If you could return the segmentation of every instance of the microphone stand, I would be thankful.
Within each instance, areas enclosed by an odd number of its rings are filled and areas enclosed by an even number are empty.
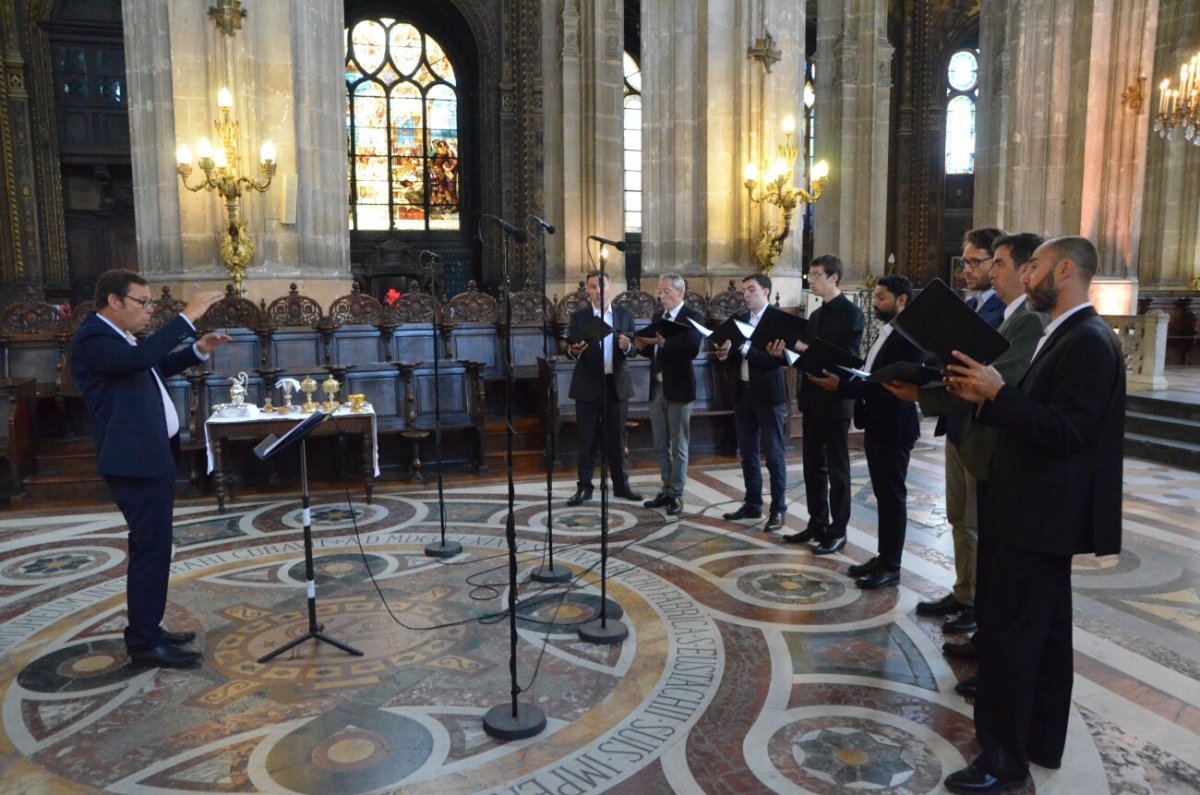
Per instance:
[[[578,635],[582,641],[610,646],[622,642],[629,634],[628,627],[617,618],[609,619],[607,607],[608,513],[607,475],[608,451],[607,380],[604,376],[604,359],[603,340],[601,340],[600,362],[601,372],[600,426],[601,440],[600,452],[601,566],[599,618],[579,626]],[[605,311],[606,257],[605,243],[601,243],[598,280],[601,320]],[[616,368],[616,357],[621,353],[617,338],[616,315],[614,310],[614,327],[611,333],[613,337],[614,381]],[[623,456],[623,449],[616,452]]]
[[[506,522],[506,536],[508,551],[509,668],[511,688],[510,704],[499,704],[488,710],[483,719],[483,727],[486,733],[501,740],[517,740],[535,736],[547,726],[545,712],[536,705],[518,702],[520,690],[517,680],[517,568],[515,522],[515,490],[513,460],[514,433],[513,424],[513,351],[511,333],[506,336],[505,351],[505,405],[508,512]],[[502,255],[502,284],[504,291],[505,325],[511,330],[512,317],[511,286],[509,279],[508,240],[506,235]],[[497,218],[504,230],[509,231],[509,225]]]
[[[556,445],[557,435],[554,423],[550,421],[548,433],[548,448],[545,460],[546,480],[546,527],[547,563],[532,570],[531,577],[534,581],[544,583],[560,583],[569,580],[572,575],[570,570],[563,566],[555,567],[554,560],[553,527],[553,487],[554,463],[557,459]],[[545,235],[547,231],[543,226],[539,249],[539,260],[541,268],[542,324],[543,359],[550,363],[549,347],[550,335],[548,304],[546,296],[548,270]],[[547,400],[551,411],[555,410],[553,403],[556,402],[557,391],[552,368],[547,387]],[[511,337],[511,326],[508,331]]]
[[[463,552],[460,542],[446,540],[446,513],[443,486],[443,467],[442,436],[440,416],[440,384],[439,369],[441,340],[439,330],[440,303],[436,294],[436,275],[434,271],[434,263],[438,255],[431,251],[422,251],[418,258],[423,270],[429,268],[433,310],[431,321],[433,341],[433,366],[435,413],[435,428],[434,433],[437,468],[437,488],[440,529],[440,540],[426,545],[425,556],[442,559],[453,557]]]

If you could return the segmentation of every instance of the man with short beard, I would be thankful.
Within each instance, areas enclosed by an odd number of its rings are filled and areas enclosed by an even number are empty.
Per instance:
[[[979,407],[977,418],[1001,432],[990,466],[985,527],[998,529],[988,562],[975,727],[982,752],[969,766],[948,776],[945,786],[955,793],[980,793],[1017,788],[1026,782],[1030,762],[1052,769],[1060,767],[1067,733],[1073,681],[1071,562],[1075,554],[1109,555],[1120,552],[1121,538],[1125,378],[1124,356],[1115,334],[1091,306],[1087,294],[1099,260],[1094,245],[1083,237],[1062,237],[1047,242],[1036,250],[1022,276],[1031,309],[1048,313],[1050,320],[1035,350],[1030,368],[1018,384],[1007,383],[997,371],[955,351],[959,364],[950,364],[950,389]]]

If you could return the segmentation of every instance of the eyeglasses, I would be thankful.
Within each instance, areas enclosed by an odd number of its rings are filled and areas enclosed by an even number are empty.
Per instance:
[[[142,299],[126,294],[121,298],[131,300],[137,303],[141,309],[153,308],[153,299],[151,298]]]
[[[982,267],[984,263],[994,260],[992,256],[987,258],[977,259],[963,259],[964,266],[973,269]]]

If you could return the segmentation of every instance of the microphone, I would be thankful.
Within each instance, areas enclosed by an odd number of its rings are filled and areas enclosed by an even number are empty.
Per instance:
[[[420,262],[424,261],[424,258],[428,257],[430,263],[433,264],[442,262],[443,258],[438,253],[431,250],[422,250],[418,256],[418,261]]]
[[[532,215],[528,215],[527,218],[533,221],[537,224],[548,234],[553,235],[556,231],[556,227],[538,216]]]
[[[496,221],[504,231],[510,234],[516,243],[523,243],[527,241],[528,235],[525,230],[521,229],[493,214],[487,213],[483,213],[480,218],[490,218]]]
[[[588,239],[597,241],[602,244],[611,246],[620,252],[624,252],[626,247],[624,241],[617,241],[589,234]]]

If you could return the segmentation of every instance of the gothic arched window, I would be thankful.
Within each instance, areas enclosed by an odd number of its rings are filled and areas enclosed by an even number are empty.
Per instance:
[[[945,139],[945,174],[974,174],[976,99],[978,92],[978,52],[972,49],[963,49],[955,52],[949,59],[947,70],[947,93]]]
[[[624,168],[623,172],[624,224],[625,233],[640,233],[642,229],[642,107],[640,66],[629,53],[625,51],[623,59],[624,74],[623,135]]]
[[[349,162],[349,226],[351,230],[456,230],[460,228],[461,202],[459,192],[459,104],[454,67],[440,43],[412,25],[385,17],[360,20],[345,30],[346,121]]]

